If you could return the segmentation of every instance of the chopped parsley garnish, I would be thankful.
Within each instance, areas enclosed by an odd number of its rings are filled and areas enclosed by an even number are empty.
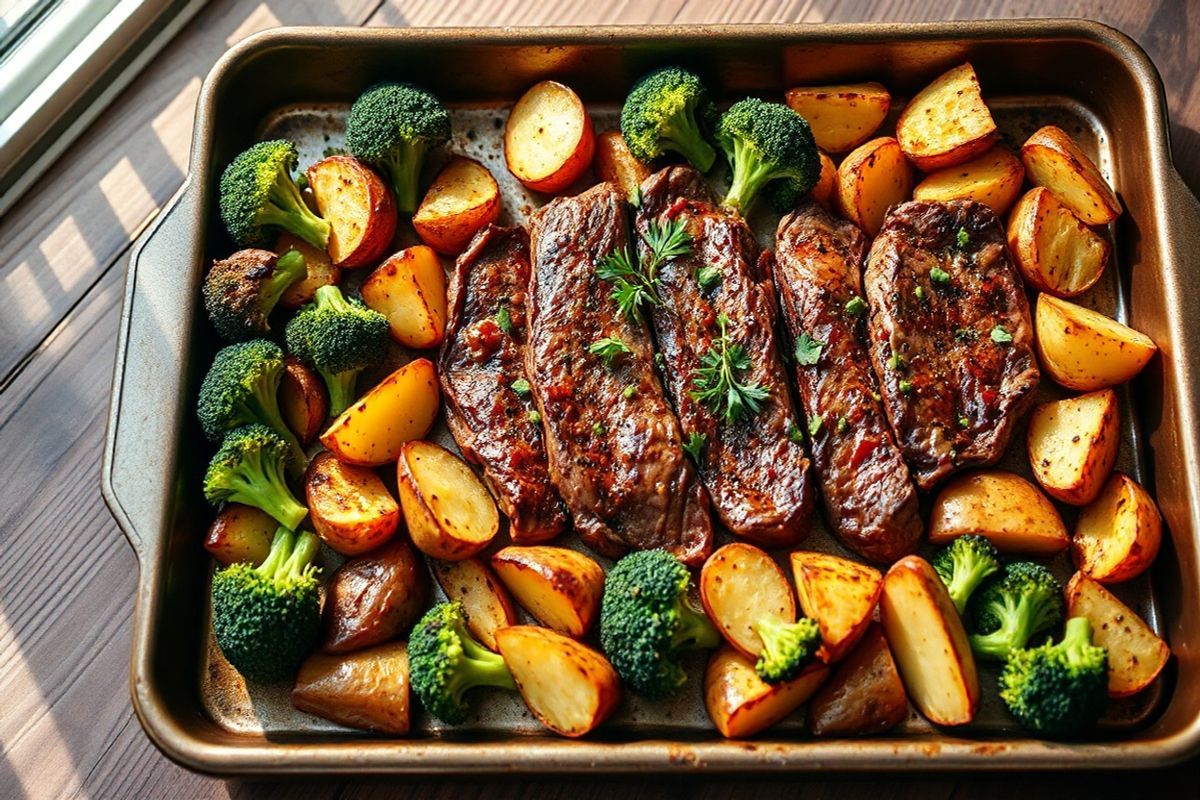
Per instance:
[[[702,451],[706,444],[707,438],[705,434],[693,432],[688,437],[686,441],[682,443],[682,448],[691,458],[695,463],[699,464]]]
[[[509,310],[505,305],[501,305],[495,315],[495,321],[498,327],[506,334],[511,334],[513,330],[513,326],[511,316]]]
[[[643,239],[650,251],[650,260],[644,265],[639,265],[630,247],[614,250],[597,265],[596,273],[599,278],[613,284],[611,295],[621,312],[633,319],[643,306],[657,304],[658,268],[668,260],[685,255],[690,252],[692,242],[682,219],[676,219],[662,226],[651,222]]]
[[[823,418],[819,416],[815,416],[809,419],[807,428],[810,437],[814,437],[819,434],[823,427]]]
[[[868,308],[862,297],[855,295],[846,302],[844,308],[846,313],[856,317]]]
[[[625,399],[629,399],[635,396],[637,392],[637,387],[634,385],[629,385],[623,390],[622,394]]]
[[[710,265],[697,269],[696,278],[698,284],[702,290],[707,290],[712,288],[722,281],[723,274],[720,267]]]
[[[926,297],[926,293],[924,287],[917,286],[914,291],[915,296],[918,301],[924,301]]]
[[[642,203],[642,197],[640,187],[640,185],[635,185],[630,193],[629,202],[632,207],[636,209],[641,207]]]
[[[529,396],[531,392],[531,385],[528,380],[524,378],[520,378],[511,383],[511,387],[514,392],[523,397]]]
[[[1002,325],[997,325],[990,331],[990,337],[993,342],[997,344],[1007,344],[1012,342],[1013,340],[1012,334],[1007,331]]]
[[[877,391],[872,391],[872,397],[875,402],[882,402],[882,394]]]
[[[802,331],[796,338],[793,353],[796,363],[803,366],[810,366],[818,364],[824,344],[825,343],[814,338]]]
[[[913,386],[911,381],[906,379],[900,381],[898,385],[899,391],[903,394],[907,395],[911,393]]]
[[[770,394],[769,389],[756,382],[742,382],[742,375],[753,366],[751,360],[741,345],[731,343],[727,335],[728,317],[722,314],[717,317],[720,335],[700,358],[700,366],[693,375],[692,381],[694,389],[688,395],[723,419],[726,424],[732,424],[759,412]]]
[[[956,234],[956,244],[959,249],[965,249],[970,240],[970,236],[965,228],[959,228]]]
[[[894,371],[901,371],[906,367],[905,359],[900,354],[893,351],[887,362],[888,368]]]
[[[795,444],[802,444],[804,441],[804,434],[801,428],[793,422],[790,422],[787,431],[788,439]]]
[[[850,429],[850,425],[845,416],[839,418],[837,424],[836,429],[839,434],[844,434]]]
[[[588,348],[588,352],[594,355],[598,355],[604,362],[606,366],[612,367],[615,360],[619,355],[631,353],[630,349],[622,340],[612,337],[606,337],[593,342]]]
[[[530,410],[527,415],[528,421],[533,424],[539,424],[542,420],[540,413],[536,410]]]
[[[595,422],[592,427],[592,433],[596,436],[600,436],[604,435],[606,429],[604,425],[599,422]]]
[[[950,280],[950,274],[938,267],[933,267],[929,273],[929,277],[932,283],[942,285],[949,284]]]
[[[654,362],[659,368],[663,368],[665,365],[665,358],[661,352],[656,352],[654,355]]]
[[[970,420],[964,415],[959,415],[957,420],[960,427],[967,428],[970,424]]]

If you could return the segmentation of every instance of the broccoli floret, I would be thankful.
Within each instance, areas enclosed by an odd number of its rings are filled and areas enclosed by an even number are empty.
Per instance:
[[[412,687],[426,710],[441,721],[451,724],[459,724],[465,721],[469,709],[464,696],[471,689],[480,685],[515,689],[513,678],[502,657],[488,650],[472,637],[466,627],[462,604],[442,602],[430,609],[412,630],[408,645],[408,653]]]
[[[964,535],[955,539],[934,557],[932,565],[946,586],[959,614],[963,614],[970,596],[987,577],[999,571],[1000,565],[997,549],[986,538],[976,535]]]
[[[717,138],[731,166],[730,187],[724,204],[747,213],[762,187],[772,181],[791,178],[795,181],[793,190],[799,197],[810,191],[820,176],[819,154],[807,121],[786,105],[749,98],[735,104],[721,116],[717,129]]]
[[[319,585],[312,562],[319,549],[318,537],[308,532],[296,533],[281,527],[275,535],[269,555],[259,567],[239,562],[216,572],[212,582],[212,623],[215,639],[226,659],[246,678],[259,681],[273,681],[292,675],[317,642],[320,626]]]
[[[1065,616],[1061,585],[1045,567],[1031,562],[1022,561],[1008,564],[1002,573],[989,579],[971,599],[969,607],[974,634],[970,638],[972,649],[981,659],[1004,660],[1011,651],[1025,648],[1032,638],[1060,624]]]
[[[808,194],[803,188],[803,183],[794,177],[768,182],[763,194],[773,211],[781,215],[787,214],[795,209]]]
[[[1093,725],[1105,709],[1107,693],[1107,651],[1091,643],[1091,625],[1085,617],[1068,619],[1063,640],[1059,644],[1048,643],[1037,648],[1016,650],[1011,653],[1000,678],[1000,695],[1011,714],[1026,729],[1050,736],[1060,737],[1075,734]]]
[[[822,637],[817,623],[805,616],[794,623],[783,623],[773,619],[763,619],[756,623],[755,628],[763,643],[763,650],[755,666],[756,673],[767,683],[778,683],[795,678],[814,657],[822,642]]]
[[[287,325],[285,335],[288,349],[315,368],[323,378],[329,391],[330,415],[336,417],[356,399],[355,388],[357,376],[362,369],[381,363],[387,356],[390,326],[385,316],[369,308],[359,300],[345,297],[337,286],[331,285],[317,289],[314,301],[304,306]]]
[[[230,235],[239,246],[248,247],[266,245],[270,228],[278,228],[291,232],[315,247],[325,249],[330,233],[330,225],[307,207],[291,174],[298,160],[296,148],[290,141],[278,139],[258,143],[238,155],[223,172],[219,188],[221,217]]]
[[[207,500],[214,505],[224,502],[234,502],[257,507],[271,516],[289,530],[295,530],[307,514],[307,509],[296,500],[284,479],[284,470],[290,455],[289,446],[278,434],[262,424],[251,424],[234,429],[227,434],[219,449],[210,462],[204,480],[204,493]]]
[[[707,617],[690,606],[686,598],[690,582],[690,573],[674,556],[662,549],[631,553],[619,560],[606,577],[601,609],[601,644],[619,676],[635,690],[651,699],[671,695],[686,682],[686,675],[679,662],[680,655],[686,650],[714,648],[720,642],[720,636]]]
[[[390,177],[400,212],[411,214],[417,209],[420,172],[428,151],[447,142],[451,134],[451,122],[448,112],[435,95],[421,88],[405,83],[380,83],[366,90],[353,104],[346,121],[346,145],[354,156],[383,168]]]
[[[207,315],[220,336],[228,341],[237,342],[269,333],[268,317],[283,293],[293,284],[307,275],[307,267],[303,255],[293,249],[279,257],[267,250],[247,249],[215,262],[206,277],[202,292]]]
[[[715,160],[715,150],[705,138],[704,131],[715,117],[715,107],[709,99],[707,91],[697,75],[678,67],[666,67],[642,77],[630,91],[623,106],[620,121],[622,135],[631,153],[640,161],[649,162],[670,150],[680,153],[701,172],[708,172]]]

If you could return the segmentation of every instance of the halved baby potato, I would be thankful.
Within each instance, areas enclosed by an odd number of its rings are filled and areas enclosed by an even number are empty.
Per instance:
[[[1094,644],[1105,648],[1108,652],[1108,694],[1113,697],[1127,697],[1142,691],[1158,676],[1170,657],[1170,650],[1166,643],[1154,633],[1140,617],[1100,584],[1078,571],[1066,586],[1067,613],[1069,617],[1083,616],[1091,623]]]
[[[281,414],[285,422],[302,444],[307,445],[319,434],[327,418],[329,407],[327,391],[319,375],[295,355],[287,355],[284,360],[284,370],[278,392],[278,402]]]
[[[794,679],[775,684],[766,683],[755,673],[755,661],[729,644],[723,644],[709,659],[704,678],[704,695],[707,712],[717,730],[726,738],[743,738],[751,736],[781,721],[805,703],[828,677],[830,668],[821,661],[813,661]]]
[[[863,229],[868,235],[873,236],[879,232],[887,211],[891,206],[909,199],[913,185],[912,169],[895,137],[882,137],[867,142],[846,156],[838,168],[836,190],[837,204],[843,216]]]
[[[839,153],[851,150],[870,138],[886,118],[891,105],[891,96],[884,86],[876,82],[792,88],[785,91],[785,102],[807,120],[818,148],[826,152]]]
[[[928,529],[929,540],[932,544],[943,545],[962,535],[972,534],[986,537],[1000,552],[1041,555],[1053,555],[1066,549],[1070,543],[1066,528],[1057,510],[1038,488],[1021,476],[1002,470],[981,470],[954,478],[941,491],[934,502]]]
[[[324,250],[315,247],[297,236],[288,232],[283,232],[277,238],[273,249],[276,254],[284,254],[290,249],[298,250],[306,261],[306,277],[288,287],[279,298],[278,305],[283,308],[297,309],[313,300],[317,290],[323,286],[337,284],[341,278],[341,267],[334,265],[328,253]]]
[[[599,613],[605,575],[601,566],[593,559],[583,553],[561,547],[540,545],[536,546],[509,546],[498,551],[490,557],[492,568],[520,605],[545,626],[574,638],[582,638],[592,627]]]
[[[930,172],[968,161],[989,149],[998,138],[998,131],[989,109],[983,100],[978,78],[971,64],[964,63],[944,73],[915,95],[904,109],[897,121],[897,140],[905,155],[922,171]]]
[[[354,651],[397,638],[407,632],[420,616],[429,596],[429,580],[421,559],[405,539],[397,537],[368,554],[347,560],[334,573],[326,589],[323,616],[322,649],[331,653]]]
[[[490,543],[499,529],[499,512],[488,490],[465,462],[437,444],[418,440],[404,443],[398,461],[398,485],[402,509],[413,543],[429,557],[446,560],[459,560],[476,554]]]
[[[429,246],[417,245],[403,250],[390,257],[370,274],[361,287],[362,300],[369,307],[387,317],[392,338],[403,346],[418,349],[432,348],[440,345],[444,338],[447,318],[447,300],[446,277],[437,254]]]
[[[633,156],[619,130],[608,130],[597,135],[593,163],[593,171],[599,180],[613,183],[625,197],[632,201],[636,198],[641,182],[651,174],[648,166]]]
[[[792,570],[801,609],[805,615],[818,623],[822,637],[821,658],[828,663],[838,661],[851,650],[870,623],[882,589],[882,574],[875,568],[829,554],[799,551],[791,554]]]
[[[331,226],[327,248],[333,264],[348,269],[364,266],[377,260],[388,250],[397,224],[397,212],[392,191],[380,176],[360,161],[348,155],[334,155],[317,162],[307,169],[309,185],[319,213]]]
[[[261,564],[269,554],[274,535],[280,525],[272,517],[255,507],[229,502],[218,513],[209,528],[204,543],[205,549],[223,566],[239,563]]]
[[[378,466],[396,459],[405,442],[422,437],[432,428],[439,408],[440,396],[435,368],[431,361],[420,357],[398,369],[354,403],[335,420],[320,437],[322,444],[345,462],[365,466]]]
[[[833,201],[837,185],[837,168],[829,156],[823,152],[819,152],[821,170],[817,182],[810,191],[810,198],[826,207],[830,206]]]
[[[1098,582],[1109,584],[1122,582],[1137,576],[1150,566],[1157,554],[1161,543],[1161,517],[1154,501],[1146,490],[1127,475],[1117,472],[1111,476],[1096,499],[1080,511],[1072,541],[1073,559],[1079,570]]]
[[[1007,238],[1014,261],[1025,280],[1036,289],[1061,297],[1073,297],[1084,293],[1099,280],[1109,259],[1111,248],[1108,242],[1083,223],[1046,188],[1036,187],[1025,194],[1014,209],[1008,223]]]
[[[1020,160],[1005,147],[997,145],[981,155],[966,162],[930,173],[913,189],[913,200],[944,202],[955,200],[972,200],[988,205],[998,215],[1003,215],[1012,205],[1018,196],[1024,179],[1024,168]]]
[[[353,556],[375,549],[393,536],[400,521],[399,506],[377,474],[371,469],[341,462],[332,452],[325,451],[317,454],[310,462],[305,477],[305,494],[314,531],[333,549],[342,555]]]
[[[812,699],[808,709],[809,728],[816,736],[856,736],[882,733],[903,722],[908,717],[908,699],[893,657],[881,627],[872,622],[859,642]]]
[[[392,642],[350,654],[313,653],[301,666],[291,696],[292,703],[298,710],[319,716],[339,724],[381,733],[402,736],[409,732],[411,708],[408,659],[405,642]]]
[[[704,564],[699,581],[699,592],[706,613],[727,641],[747,656],[757,658],[761,653],[763,645],[755,626],[760,620],[769,619],[788,624],[796,622],[796,609],[792,591],[783,572],[769,554],[756,546],[743,542],[735,542],[723,546],[714,552]]]
[[[1070,389],[1090,391],[1120,384],[1135,377],[1158,350],[1155,343],[1147,336],[1101,313],[1043,293],[1037,299],[1035,315],[1036,344],[1040,362],[1047,373],[1058,383]]]
[[[449,601],[462,603],[468,629],[483,644],[490,649],[497,650],[495,635],[498,630],[518,623],[518,617],[513,604],[503,586],[483,561],[475,556],[456,561],[429,560],[432,573]]]
[[[461,156],[454,156],[438,173],[412,218],[412,224],[417,235],[424,243],[440,253],[451,255],[461,252],[480,229],[496,220],[501,213],[501,198],[498,185],[488,169],[477,161]]]
[[[562,191],[577,180],[590,166],[596,148],[592,122],[581,99],[572,89],[556,81],[547,80],[535,84],[517,102],[512,109],[505,128],[504,147],[505,159],[510,172],[525,186],[534,191],[551,194]]]
[[[1032,411],[1028,427],[1027,446],[1028,457],[1035,479],[1046,492],[1059,501],[1073,505],[1086,505],[1097,497],[1114,466],[1120,444],[1118,400],[1113,389],[1104,389],[1092,393],[1039,404]]]
[[[1115,193],[1104,178],[1095,164],[1066,132],[1050,124],[1040,129],[1030,136],[1021,148],[1021,156],[1032,184],[1049,188],[1061,202],[1083,221],[1092,225],[1102,225],[1113,221],[1123,210]]]

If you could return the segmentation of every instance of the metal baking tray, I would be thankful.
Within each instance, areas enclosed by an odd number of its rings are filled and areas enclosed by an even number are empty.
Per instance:
[[[1189,291],[1186,266],[1200,243],[1200,206],[1171,166],[1164,88],[1152,63],[1134,41],[1091,21],[1033,20],[942,24],[498,29],[281,29],[255,35],[230,50],[213,68],[200,93],[187,181],[138,244],[130,261],[102,476],[104,498],[138,555],[140,565],[131,668],[133,705],[149,737],[171,758],[194,770],[223,774],[841,770],[1153,767],[1181,760],[1200,751],[1200,557],[1200,505],[1189,488],[1200,484],[1200,411],[1192,378],[1199,361],[1200,293]],[[802,712],[749,741],[726,741],[711,728],[698,689],[703,658],[695,660],[688,687],[675,702],[651,704],[627,697],[613,719],[584,741],[565,741],[541,730],[514,696],[492,695],[468,726],[448,730],[418,714],[410,738],[381,738],[333,725],[291,710],[286,686],[247,688],[211,646],[207,618],[208,558],[199,544],[211,514],[198,488],[209,451],[191,412],[196,389],[218,344],[199,310],[199,287],[207,260],[229,249],[213,209],[219,172],[235,153],[265,134],[288,135],[300,144],[304,164],[338,143],[347,103],[377,79],[411,79],[430,87],[452,108],[455,150],[483,159],[503,185],[507,221],[519,222],[542,199],[523,192],[505,171],[499,141],[507,106],[537,79],[559,78],[580,92],[600,130],[610,124],[632,80],[653,66],[678,61],[701,72],[719,102],[753,94],[776,98],[791,85],[871,79],[885,83],[897,105],[939,72],[964,60],[973,62],[1006,140],[1017,145],[1036,127],[1053,121],[1079,138],[1117,189],[1127,210],[1109,232],[1115,243],[1113,267],[1084,301],[1152,335],[1162,353],[1124,393],[1121,467],[1152,488],[1166,521],[1167,540],[1151,574],[1117,589],[1168,641],[1176,657],[1150,691],[1113,706],[1094,738],[1069,744],[1032,740],[1015,728],[995,702],[994,672],[983,671],[984,705],[977,722],[964,729],[937,729],[916,715],[886,737],[817,740],[804,733]],[[814,550],[838,548],[822,531],[805,543]],[[1021,468],[1021,429],[1006,467]],[[761,236],[773,234],[772,219],[753,220]],[[1053,566],[1062,577],[1071,570],[1064,556]]]

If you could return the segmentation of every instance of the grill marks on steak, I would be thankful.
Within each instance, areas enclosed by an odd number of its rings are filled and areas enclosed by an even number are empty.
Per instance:
[[[869,329],[872,362],[881,385],[888,416],[900,446],[922,489],[928,489],[956,470],[995,463],[1004,452],[1018,417],[1030,405],[1039,375],[1032,349],[1032,326],[1024,288],[1010,260],[1000,224],[988,206],[971,201],[941,203],[914,201],[892,208],[872,246],[864,279],[871,310]]]
[[[557,198],[533,214],[530,223],[533,272],[529,294],[529,344],[525,360],[545,430],[551,478],[574,518],[575,526],[584,542],[601,554],[616,557],[628,547],[637,549],[666,548],[689,565],[699,565],[711,550],[712,535],[707,496],[681,446],[679,425],[667,401],[653,363],[653,351],[647,326],[620,313],[610,296],[611,286],[596,276],[596,265],[614,251],[629,245],[623,200],[610,184],[600,184],[577,196]],[[607,336],[619,339],[630,349],[607,367],[599,356],[587,352],[590,344]]]
[[[822,344],[815,364],[795,364],[794,371],[799,397],[809,420],[822,420],[809,428],[811,447],[827,519],[837,535],[851,550],[873,561],[889,563],[914,550],[922,531],[917,498],[908,470],[887,423],[865,343],[865,314],[848,313],[846,303],[862,294],[860,273],[868,245],[865,236],[854,224],[836,218],[814,202],[784,217],[778,225],[774,272],[784,319],[793,342],[803,333]]]
[[[801,443],[788,436],[800,423],[793,407],[775,335],[775,300],[771,285],[758,268],[759,249],[747,224],[740,216],[723,210],[701,174],[690,167],[668,167],[645,180],[641,187],[642,204],[637,215],[640,260],[644,265],[652,257],[644,239],[650,225],[681,219],[691,237],[691,252],[659,266],[658,302],[651,307],[651,318],[663,362],[665,383],[686,437],[699,433],[707,439],[699,460],[700,473],[722,522],[735,535],[772,547],[794,546],[809,532],[814,502],[807,455]],[[727,334],[731,342],[742,346],[752,365],[740,379],[767,387],[771,391],[760,412],[728,425],[690,395],[701,357],[720,335],[717,319],[721,313],[729,318]],[[721,282],[702,290],[695,275],[702,267],[719,267]]]
[[[516,543],[539,543],[554,538],[566,527],[567,517],[561,500],[551,484],[541,425],[531,422],[532,398],[513,389],[514,382],[525,379],[526,294],[530,272],[528,236],[523,227],[503,228],[488,225],[457,260],[450,286],[446,338],[439,356],[439,376],[446,403],[447,425],[465,457],[483,467],[484,477],[503,512],[510,518],[510,534]],[[497,320],[503,307],[511,322],[511,331],[506,333]]]

